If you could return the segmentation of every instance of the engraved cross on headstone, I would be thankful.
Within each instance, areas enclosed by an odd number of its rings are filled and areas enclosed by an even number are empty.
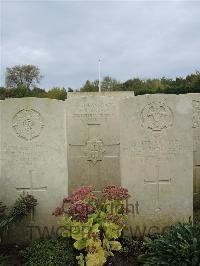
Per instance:
[[[157,164],[155,167],[155,179],[151,180],[152,179],[145,179],[144,182],[146,184],[155,185],[156,187],[156,207],[155,211],[159,211],[161,210],[160,205],[160,186],[162,185],[171,184],[171,179],[165,178],[160,178],[159,167]]]
[[[111,178],[112,174],[114,179],[116,183],[120,183],[120,179],[119,172],[115,171],[119,164],[119,150],[120,146],[118,138],[111,139],[110,134],[106,132],[105,123],[100,123],[96,122],[89,122],[84,126],[83,130],[87,134],[81,134],[81,138],[76,142],[76,139],[69,143],[69,153],[70,157],[69,170],[69,191],[71,191],[77,187],[84,184],[86,185],[91,184],[95,185],[97,189],[102,189],[105,184],[111,183]],[[81,162],[81,166],[82,172],[76,169]],[[77,176],[81,177],[79,185],[76,180]],[[110,165],[110,169],[106,171],[104,170]],[[113,167],[113,173],[110,172]]]
[[[100,124],[90,123],[92,124],[88,124],[88,137],[85,143],[86,144],[69,144],[70,147],[74,147],[75,148],[80,147],[83,152],[80,151],[79,156],[76,157],[85,157],[87,161],[90,161],[94,166],[98,161],[102,161],[104,157],[105,158],[110,158],[119,157],[119,143],[109,144],[105,144],[101,138],[100,133]],[[112,150],[113,146],[115,149],[117,146],[117,152],[116,154],[112,154]]]
[[[47,186],[34,186],[33,183],[33,171],[35,170],[29,170],[30,186],[22,187],[16,187],[16,190],[19,192],[27,192],[32,195],[33,195],[35,191],[45,192],[47,190]],[[34,220],[34,210],[32,210],[31,215],[31,222],[35,221]]]

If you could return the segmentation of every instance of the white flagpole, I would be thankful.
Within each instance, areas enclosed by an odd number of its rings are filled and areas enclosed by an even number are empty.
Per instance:
[[[99,92],[101,92],[101,61],[99,58]]]

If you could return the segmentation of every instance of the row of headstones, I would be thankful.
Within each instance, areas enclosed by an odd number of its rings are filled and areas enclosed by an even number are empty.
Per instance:
[[[131,224],[147,233],[150,229],[155,227],[159,230],[178,221],[188,220],[193,214],[193,151],[194,153],[194,192],[199,193],[198,181],[200,177],[200,149],[199,145],[200,131],[200,98],[199,94],[185,95],[148,95],[133,97],[133,92],[119,92],[106,94],[90,93],[69,93],[68,98],[65,102],[54,100],[33,98],[11,99],[0,102],[1,166],[0,188],[1,198],[6,204],[11,205],[19,194],[25,191],[34,195],[38,200],[39,204],[31,218],[31,225],[35,226],[37,233],[43,231],[44,226],[50,227],[56,224],[56,220],[51,214],[53,208],[61,203],[63,197],[74,189],[82,185],[94,185],[98,191],[108,184],[120,184],[129,189],[131,197],[128,203],[132,219]],[[28,238],[29,222],[28,218],[21,228],[24,237]]]

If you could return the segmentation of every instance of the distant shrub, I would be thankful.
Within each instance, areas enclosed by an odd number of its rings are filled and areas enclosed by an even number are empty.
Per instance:
[[[200,265],[200,224],[192,225],[192,223],[179,224],[170,228],[164,235],[160,235],[153,239],[147,239],[144,244],[144,253],[139,257],[139,261],[145,264],[145,266],[156,265],[184,266],[195,266]]]
[[[67,265],[68,266],[72,266],[77,265],[73,262],[76,262],[76,256],[75,249],[72,244],[70,240],[66,241],[66,240],[60,238],[56,240],[48,239],[49,238],[45,238],[41,239],[38,239],[30,243],[30,245],[24,250],[20,253],[24,263],[23,265],[30,266],[63,266]]]
[[[64,101],[67,97],[67,90],[66,92],[65,88],[61,88],[55,87],[51,89],[46,93],[46,97],[54,99],[62,100]]]

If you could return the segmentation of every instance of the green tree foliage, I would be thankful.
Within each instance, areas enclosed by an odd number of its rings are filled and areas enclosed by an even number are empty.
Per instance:
[[[109,76],[105,76],[101,82],[101,90],[104,91],[116,91],[120,90],[120,83],[115,79]],[[81,92],[95,92],[99,90],[99,82],[98,80],[92,81],[87,80],[86,82],[80,89]]]
[[[61,100],[65,100],[67,97],[67,93],[65,89],[66,88],[61,88],[55,87],[53,88],[47,92],[47,97],[49,98]]]
[[[128,91],[134,91],[136,95],[137,94],[143,94],[143,91],[145,91],[145,83],[144,81],[139,79],[140,78],[135,78],[131,79],[126,81],[127,82],[122,83],[120,87],[122,88],[119,90]]]
[[[31,90],[29,90],[29,92],[27,96],[28,98],[28,96],[33,97],[37,97],[41,98],[48,97],[46,96],[47,92],[45,90],[37,87],[35,87]]]
[[[158,93],[177,94],[188,93],[193,93],[200,92],[200,72],[196,71],[190,75],[186,76],[186,78],[178,77],[174,80],[163,77],[160,79],[147,79],[145,80],[137,78],[133,78],[128,80],[124,82],[120,82],[108,76],[104,77],[101,84],[102,91],[134,91],[136,95],[151,94]],[[85,84],[79,90],[83,92],[89,91],[87,92],[98,91],[98,80],[95,80],[94,82],[87,80]]]
[[[151,94],[160,93],[173,94],[196,93],[200,93],[200,72],[196,70],[196,72],[189,75],[184,78],[180,77],[173,79],[163,77],[160,79],[147,79],[145,80],[137,78],[133,78],[128,80],[124,82],[120,82],[113,78],[109,76],[104,77],[101,83],[101,87],[102,91],[134,91],[135,95]],[[20,85],[16,87],[0,87],[0,100],[7,98],[35,97],[46,98],[52,98],[60,100],[65,100],[67,97],[67,91],[63,88],[55,87],[47,91],[43,89],[36,87],[29,88],[23,85]],[[81,92],[97,92],[99,88],[98,80],[91,81],[87,80],[83,86],[80,89]],[[74,90],[68,86],[68,91],[71,92]]]
[[[115,91],[119,90],[120,83],[115,79],[114,79],[109,76],[105,76],[107,77],[104,77],[102,82],[101,85],[102,91]]]
[[[120,90],[127,91],[134,91],[135,95],[150,94],[157,93],[176,94],[191,93],[195,93],[200,92],[200,72],[196,71],[196,72],[190,75],[186,76],[186,78],[177,77],[175,80],[171,79],[168,79],[164,77],[160,79],[152,79],[142,80],[138,78],[134,78],[124,82],[120,84]]]
[[[42,77],[40,74],[40,71],[38,67],[33,65],[17,65],[13,67],[7,67],[6,70],[6,77],[5,81],[6,87],[13,88],[21,87],[22,86],[28,88],[28,89],[39,83]]]
[[[33,89],[29,89],[23,86],[20,86],[16,88],[8,88],[0,87],[0,100],[3,100],[7,98],[15,98],[32,97],[45,98],[49,98],[61,100],[65,100],[67,97],[67,93],[65,89],[66,88],[53,88],[48,91],[46,91],[43,89],[35,87]]]
[[[41,89],[36,87],[32,89],[33,90],[27,88],[24,86],[20,86],[16,88],[8,88],[0,87],[0,100],[4,100],[6,98],[15,98],[32,97],[38,97],[40,98],[47,97],[46,94],[48,93],[43,89]]]
[[[92,82],[88,80],[85,82],[85,83],[80,89],[81,92],[93,92],[98,91],[98,85],[96,81]]]
[[[70,87],[68,87],[68,92],[73,92],[74,90]]]

